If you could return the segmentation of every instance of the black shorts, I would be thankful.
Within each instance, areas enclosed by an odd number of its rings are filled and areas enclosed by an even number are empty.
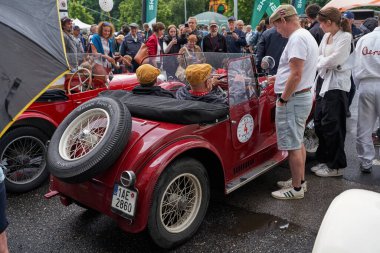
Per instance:
[[[5,185],[4,181],[0,183],[0,235],[3,231],[4,232],[8,225],[8,221],[7,221],[5,213],[6,205],[6,196]]]

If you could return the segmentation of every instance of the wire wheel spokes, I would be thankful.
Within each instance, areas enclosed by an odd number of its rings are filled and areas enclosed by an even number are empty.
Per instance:
[[[35,137],[31,136],[22,136],[11,141],[4,149],[1,155],[0,159],[0,163],[5,166],[5,175],[8,181],[17,184],[23,184],[31,182],[41,174],[45,168],[46,164],[45,156],[47,150],[45,144],[39,139]]]
[[[103,139],[109,128],[109,123],[110,119],[109,115],[105,110],[98,108],[86,111],[73,120],[73,122],[68,126],[63,134],[59,144],[59,152],[62,158],[66,160],[76,160],[82,158],[88,154],[97,147],[97,146]]]
[[[197,177],[192,174],[186,173],[178,176],[169,183],[162,197],[160,205],[160,216],[162,224],[168,232],[174,233],[178,233],[183,231],[191,225],[198,213],[200,208],[202,197],[201,185]]]

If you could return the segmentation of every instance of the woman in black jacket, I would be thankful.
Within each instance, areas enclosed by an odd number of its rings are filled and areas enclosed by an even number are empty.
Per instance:
[[[163,43],[164,54],[178,54],[180,50],[181,46],[180,41],[178,35],[178,31],[175,25],[170,25],[167,30],[167,34],[164,36]],[[171,77],[175,78],[175,74],[178,67],[178,63],[176,59],[177,55],[172,57],[168,56],[163,58],[164,60],[164,68],[168,77]]]
[[[175,25],[170,25],[167,30],[167,34],[164,37],[164,44],[163,46],[165,55],[166,54],[177,54],[179,51],[181,47],[181,46],[178,39],[178,31]]]

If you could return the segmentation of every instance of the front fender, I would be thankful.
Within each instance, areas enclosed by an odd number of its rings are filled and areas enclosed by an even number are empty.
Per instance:
[[[154,189],[157,182],[161,174],[168,165],[177,158],[182,155],[187,151],[198,149],[205,149],[215,154],[223,166],[221,156],[214,146],[202,139],[183,139],[168,146],[161,151],[136,172],[137,176],[136,187],[139,191],[138,212],[139,214],[135,224],[135,229],[142,231],[146,227],[151,206]]]
[[[56,127],[60,124],[47,115],[43,114],[39,112],[31,111],[27,111],[23,113],[16,119],[15,125],[22,122],[23,121],[30,119],[39,119],[44,120],[50,123]]]

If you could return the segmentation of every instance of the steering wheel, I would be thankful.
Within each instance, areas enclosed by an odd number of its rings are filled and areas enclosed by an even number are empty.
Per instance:
[[[73,73],[68,82],[68,94],[71,94],[72,91],[79,88],[80,92],[86,91],[92,89],[92,75],[91,71],[86,68],[83,68],[79,69]],[[74,76],[78,76],[77,77],[75,80],[79,81],[79,83],[73,87],[71,86]]]

